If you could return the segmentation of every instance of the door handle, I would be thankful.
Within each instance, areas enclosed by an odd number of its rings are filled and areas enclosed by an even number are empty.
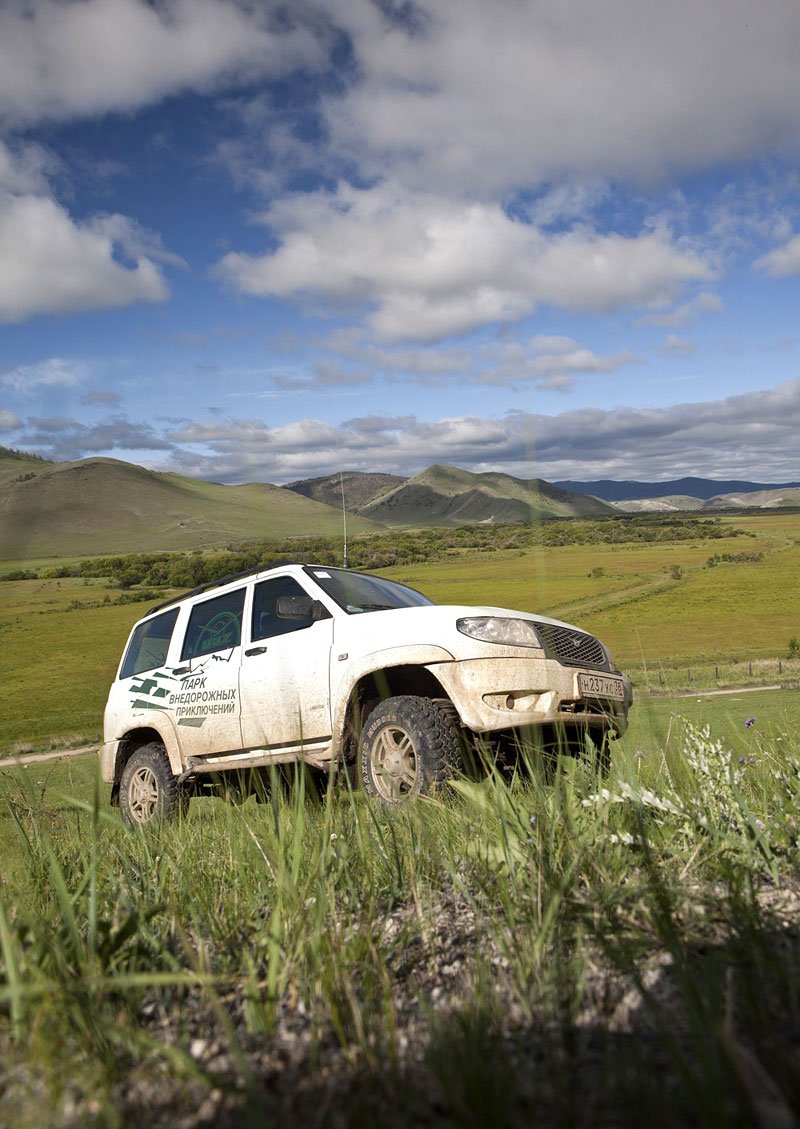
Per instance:
[[[248,649],[244,652],[246,657],[254,656],[262,654],[267,652],[267,646],[257,646]]]
[[[191,668],[188,666],[175,668],[171,671],[175,675],[180,675],[184,674],[189,673]]]

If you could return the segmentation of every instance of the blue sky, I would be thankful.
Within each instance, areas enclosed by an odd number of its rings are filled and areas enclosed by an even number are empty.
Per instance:
[[[4,0],[0,14],[0,443],[61,460],[104,455],[220,481],[285,481],[347,469],[413,474],[434,462],[554,479],[712,477],[783,481],[800,479],[800,67],[800,7],[791,0],[549,0],[338,0],[334,3],[215,0]]]

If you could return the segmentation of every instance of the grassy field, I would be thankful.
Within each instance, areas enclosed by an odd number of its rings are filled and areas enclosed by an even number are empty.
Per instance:
[[[609,777],[599,778],[590,760],[563,760],[556,770],[534,763],[514,779],[465,780],[394,813],[375,809],[341,783],[320,800],[276,778],[266,804],[196,800],[182,823],[135,836],[123,828],[91,755],[0,769],[0,1121],[24,1129],[142,1125],[189,1129],[282,1125],[421,1127],[544,1126],[791,1127],[800,1116],[797,1032],[800,1028],[800,742],[796,733],[800,689],[715,694],[716,667],[755,682],[797,680],[786,646],[800,628],[794,591],[800,518],[769,515],[732,521],[755,536],[671,545],[566,547],[520,553],[462,555],[458,560],[394,571],[441,601],[505,604],[575,619],[600,634],[641,682],[666,692],[689,662],[695,671],[694,694],[639,695],[627,734],[615,745]],[[3,688],[2,749],[10,751],[99,736],[104,699],[128,629],[153,601],[125,605],[105,580],[62,579],[0,583],[0,684]],[[707,567],[710,555],[746,552],[764,556]]]
[[[385,570],[385,574],[420,588],[440,603],[490,604],[532,610],[577,623],[599,635],[641,690],[688,690],[752,684],[798,684],[800,660],[788,661],[789,639],[800,636],[800,612],[795,581],[800,572],[800,515],[770,514],[721,519],[733,529],[746,529],[752,536],[660,544],[583,545],[460,555],[449,561]],[[105,579],[62,578],[0,583],[0,683],[7,689],[0,729],[0,752],[43,747],[66,736],[77,743],[99,738],[104,702],[126,637],[135,620],[161,598],[148,594],[143,602],[118,605],[114,601],[137,597],[110,587]],[[710,556],[748,554],[748,559],[707,566]]]
[[[746,529],[750,537],[667,544],[577,545],[485,556],[450,562],[415,565],[387,571],[388,575],[422,589],[439,603],[487,603],[538,612],[582,625],[606,641],[619,664],[642,671],[681,666],[772,659],[787,658],[789,639],[800,636],[800,606],[797,599],[797,578],[800,573],[800,515],[767,514],[721,519],[733,529]],[[748,555],[746,560],[708,564],[710,557]],[[800,670],[794,663],[789,676],[798,677]]]
[[[800,1113],[795,1034],[800,1027],[800,873],[800,751],[793,722],[784,728],[776,694],[764,694],[743,753],[698,727],[706,710],[713,725],[730,721],[715,704],[693,702],[683,721],[661,701],[643,713],[606,781],[582,761],[564,762],[553,779],[534,769],[519,781],[462,782],[398,812],[376,811],[341,787],[319,802],[276,786],[268,804],[195,801],[185,822],[142,836],[126,832],[97,789],[93,757],[1,772],[0,841],[5,861],[0,885],[0,1117],[13,1126],[218,1126],[279,1125],[496,1126],[657,1126],[792,1126]]]

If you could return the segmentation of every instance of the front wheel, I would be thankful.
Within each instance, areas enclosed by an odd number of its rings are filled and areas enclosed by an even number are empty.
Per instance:
[[[364,726],[359,747],[360,774],[365,792],[387,805],[396,806],[414,795],[427,793],[456,774],[461,764],[461,751],[458,728],[447,703],[416,696],[404,695],[387,699],[376,706],[369,715]]]
[[[175,818],[186,810],[188,800],[172,772],[166,752],[162,745],[154,742],[138,748],[125,763],[120,782],[119,803],[122,818],[130,827],[142,827],[153,822],[165,822]]]

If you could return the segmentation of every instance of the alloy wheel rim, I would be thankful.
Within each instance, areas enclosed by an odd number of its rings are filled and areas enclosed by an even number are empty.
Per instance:
[[[419,767],[412,739],[404,729],[392,725],[381,731],[375,744],[372,756],[374,783],[381,797],[391,803],[397,803],[416,790],[418,779]]]
[[[152,818],[157,809],[159,796],[158,785],[154,771],[149,766],[142,766],[133,773],[129,784],[128,793],[129,805],[132,817],[139,823],[146,823]]]

